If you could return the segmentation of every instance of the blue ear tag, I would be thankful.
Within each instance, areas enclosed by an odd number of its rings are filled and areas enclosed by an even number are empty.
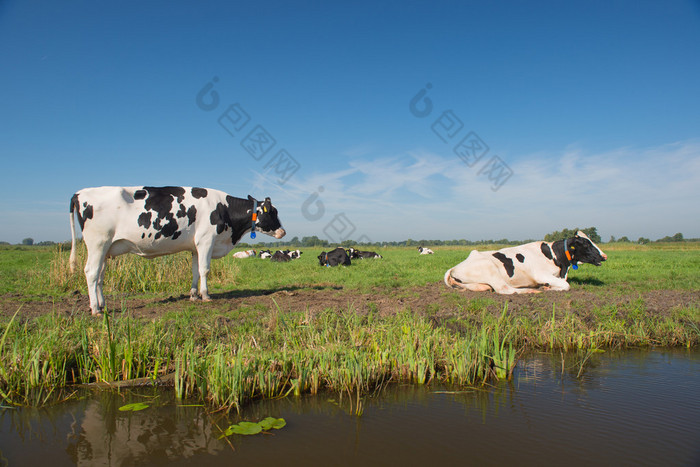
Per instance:
[[[251,239],[255,239],[256,238],[255,227],[256,229],[257,211],[257,200],[255,200],[253,206],[252,219],[251,236],[250,234]]]
[[[572,267],[575,271],[576,270],[578,269],[578,265],[574,263],[573,265],[572,263]]]

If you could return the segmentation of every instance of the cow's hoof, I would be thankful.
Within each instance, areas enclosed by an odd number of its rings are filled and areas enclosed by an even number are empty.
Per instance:
[[[202,297],[202,301],[205,302],[210,302],[213,300],[208,296],[204,297]]]
[[[104,315],[104,314],[101,310],[99,311],[93,311],[92,314],[93,317],[103,317]]]
[[[195,295],[191,295],[189,298],[190,301],[193,302],[199,301],[199,297]]]

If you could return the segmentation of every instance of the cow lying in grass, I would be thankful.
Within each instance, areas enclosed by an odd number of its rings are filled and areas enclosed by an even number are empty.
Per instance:
[[[378,258],[382,258],[382,256],[375,252],[369,251],[363,251],[357,250],[351,247],[346,251],[348,255],[351,259],[355,259]]]
[[[567,291],[571,288],[566,279],[570,265],[576,269],[578,263],[586,263],[600,266],[608,257],[581,230],[574,237],[554,242],[534,242],[514,247],[506,248],[496,251],[472,251],[466,260],[445,272],[444,282],[450,287],[474,291],[494,291],[500,294],[535,293],[545,290]]]
[[[298,259],[303,252],[297,249],[292,251],[288,250],[277,250],[274,254],[269,250],[261,250],[259,257],[262,259],[269,259],[273,262],[288,262],[294,259]]]
[[[342,265],[347,266],[351,265],[351,261],[346,251],[342,248],[339,247],[329,252],[322,252],[318,257],[320,266],[324,266],[333,267],[333,266]]]
[[[243,259],[257,256],[255,250],[245,250],[247,251],[242,251],[236,252],[232,255],[234,258]]]

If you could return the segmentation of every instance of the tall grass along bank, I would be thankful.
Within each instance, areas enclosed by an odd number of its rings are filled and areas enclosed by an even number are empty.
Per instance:
[[[477,385],[509,379],[520,355],[529,350],[584,352],[613,347],[663,345],[697,346],[699,337],[697,309],[679,310],[676,315],[662,319],[639,319],[632,325],[610,318],[587,324],[574,315],[553,311],[548,318],[513,317],[505,308],[500,316],[476,310],[458,320],[440,321],[407,312],[384,316],[373,313],[361,314],[352,309],[331,309],[318,313],[289,313],[279,309],[232,311],[214,315],[197,311],[193,304],[188,311],[149,321],[124,315],[96,320],[88,316],[69,317],[50,312],[44,317],[28,320],[4,319],[0,344],[0,393],[4,404],[38,405],[68,397],[77,385],[100,383],[105,386],[170,382],[179,398],[197,398],[218,407],[237,409],[248,400],[333,391],[360,403],[363,397],[390,383],[402,382],[420,384],[438,382],[459,385]]]

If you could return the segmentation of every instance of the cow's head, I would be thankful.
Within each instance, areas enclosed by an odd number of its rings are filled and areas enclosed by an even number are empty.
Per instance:
[[[286,233],[281,224],[278,218],[278,213],[276,208],[272,205],[269,197],[267,197],[263,203],[259,203],[257,207],[257,217],[255,221],[256,230],[279,239],[285,236]],[[256,200],[249,195],[248,199],[255,202]]]
[[[596,246],[584,232],[578,231],[576,235],[571,242],[569,247],[572,251],[572,256],[575,261],[600,266],[603,261],[607,260],[607,256],[597,245]]]

